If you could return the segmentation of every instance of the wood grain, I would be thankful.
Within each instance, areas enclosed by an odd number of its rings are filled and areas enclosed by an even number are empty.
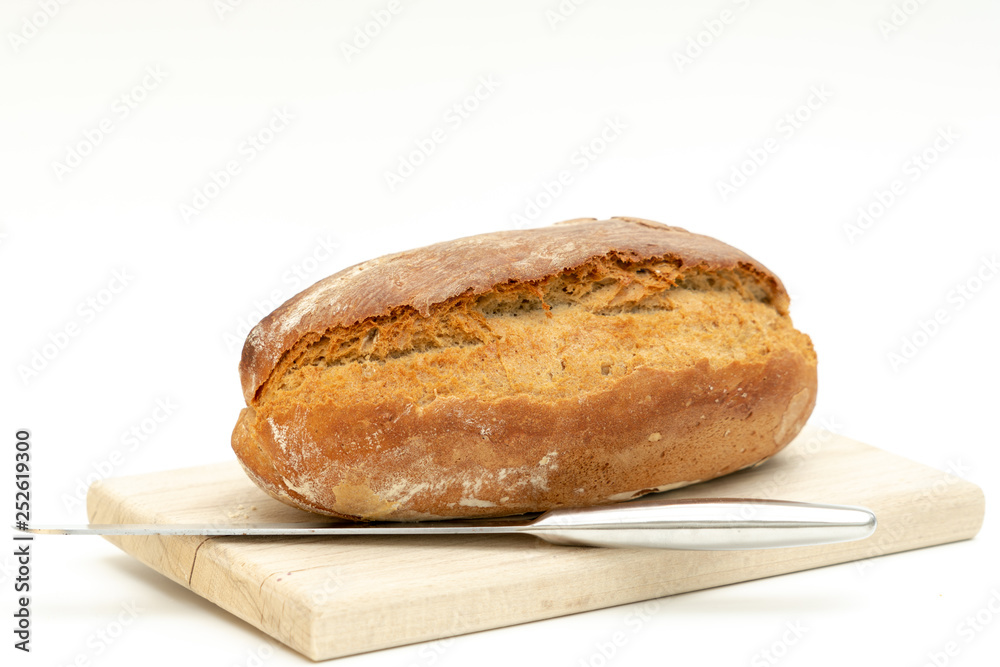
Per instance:
[[[880,526],[871,538],[859,542],[813,547],[755,551],[712,552],[600,549],[556,546],[525,535],[282,538],[129,536],[106,538],[144,563],[316,661],[324,659],[531,621],[971,538],[982,525],[985,502],[979,487],[946,473],[829,432],[807,429],[785,451],[760,467],[661,495],[678,498],[745,497],[863,505],[876,512]],[[278,503],[252,484],[235,461],[209,466],[112,479],[92,485],[88,497],[88,513],[93,523],[232,523],[315,520],[314,515]]]

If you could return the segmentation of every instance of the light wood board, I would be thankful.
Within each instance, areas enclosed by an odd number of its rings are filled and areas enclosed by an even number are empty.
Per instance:
[[[134,536],[106,538],[137,559],[309,657],[318,660],[558,616],[971,538],[981,527],[985,501],[980,488],[960,478],[822,430],[807,430],[780,454],[763,466],[662,495],[673,497],[747,497],[862,505],[876,512],[879,530],[868,540],[826,546],[756,551],[710,552],[605,549],[556,546],[526,535],[283,538]],[[112,479],[92,485],[88,498],[88,513],[93,523],[232,523],[315,520],[314,516],[274,501],[248,480],[236,461],[217,465]]]

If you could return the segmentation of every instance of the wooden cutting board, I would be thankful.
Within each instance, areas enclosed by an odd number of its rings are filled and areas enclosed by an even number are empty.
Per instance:
[[[107,538],[129,554],[314,660],[320,660],[579,612],[971,538],[981,527],[985,501],[980,488],[955,476],[822,430],[808,430],[774,459],[757,468],[661,495],[677,498],[722,497],[768,498],[868,506],[878,515],[879,527],[871,538],[859,542],[789,549],[721,552],[604,549],[556,546],[526,535],[280,538],[127,536]],[[90,521],[96,523],[233,523],[314,520],[314,516],[274,501],[250,482],[235,462],[107,480],[93,485],[87,498]]]

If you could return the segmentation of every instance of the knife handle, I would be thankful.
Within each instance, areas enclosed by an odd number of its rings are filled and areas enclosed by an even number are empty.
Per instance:
[[[878,523],[875,514],[864,507],[736,498],[670,500],[650,499],[615,505],[549,510],[522,530],[554,544],[582,546],[695,550],[741,550],[807,546],[860,540],[872,536]]]

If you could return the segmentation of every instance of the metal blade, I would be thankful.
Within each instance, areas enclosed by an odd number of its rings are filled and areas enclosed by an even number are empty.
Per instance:
[[[186,535],[209,536],[312,536],[458,534],[511,533],[517,532],[531,524],[531,519],[519,517],[515,519],[508,519],[467,521],[463,520],[434,522],[381,524],[312,522],[304,523],[266,523],[217,525],[207,524],[97,524],[75,525],[36,525],[16,529],[26,533],[52,535],[108,535],[112,536],[151,535],[181,536]]]

